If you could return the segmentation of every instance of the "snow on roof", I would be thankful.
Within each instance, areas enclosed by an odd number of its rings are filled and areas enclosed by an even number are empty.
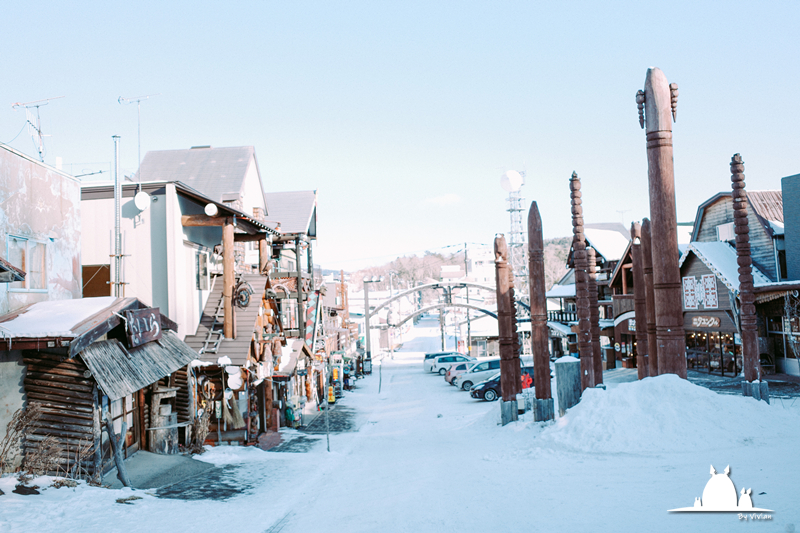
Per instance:
[[[694,253],[726,286],[734,294],[738,295],[739,289],[738,267],[736,250],[726,242],[716,241],[712,242],[692,242],[679,261],[679,266],[683,265],[690,252]],[[752,269],[753,280],[755,286],[771,284],[771,280],[753,264]]]
[[[98,313],[114,304],[116,296],[46,301],[36,303],[24,309],[15,317],[13,312],[6,316],[14,316],[14,318],[0,323],[0,332],[3,336],[32,338],[51,337],[74,337],[73,328]]]
[[[564,285],[554,284],[550,290],[546,292],[546,298],[568,298],[576,296],[576,288],[575,284]]]
[[[562,337],[566,337],[573,333],[570,327],[561,323],[552,321],[548,321],[547,324],[548,328],[550,328],[556,336]]]
[[[768,222],[773,230],[773,234],[780,235],[784,235],[784,221],[770,220]]]
[[[584,231],[586,239],[591,246],[607,261],[615,261],[621,259],[627,247],[629,240],[617,231],[592,228],[586,227]]]

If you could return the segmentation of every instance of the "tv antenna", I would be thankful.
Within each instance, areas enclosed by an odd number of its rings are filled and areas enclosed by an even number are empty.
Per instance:
[[[624,214],[631,211],[631,209],[626,209],[622,210],[617,210],[615,211],[621,215],[622,223],[624,226],[625,224],[625,219]]]
[[[12,109],[25,108],[26,112],[26,122],[30,133],[38,150],[40,161],[44,163],[44,152],[43,137],[46,136],[42,133],[39,108],[47,104],[51,101],[57,99],[64,98],[64,96],[59,96],[40,100],[23,103],[19,102],[12,104]],[[33,110],[35,108],[35,117]]]
[[[141,101],[160,95],[162,93],[154,93],[154,94],[132,97],[119,97],[117,101],[121,104],[130,104],[136,102],[137,104],[137,121],[138,153],[138,159],[137,172],[141,162],[141,131],[140,108]]]

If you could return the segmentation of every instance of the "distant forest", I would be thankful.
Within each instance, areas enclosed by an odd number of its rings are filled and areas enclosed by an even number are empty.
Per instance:
[[[352,288],[359,291],[363,288],[362,279],[372,277],[384,277],[383,282],[373,284],[370,289],[379,290],[386,290],[390,289],[390,272],[395,273],[391,275],[391,281],[393,289],[412,287],[422,283],[428,283],[440,280],[441,266],[446,265],[464,266],[464,252],[460,251],[452,254],[428,252],[421,256],[416,255],[401,257],[380,266],[371,267],[350,273],[350,283]],[[567,271],[566,262],[572,240],[571,236],[544,240],[545,282],[548,291]],[[433,290],[429,295],[423,294],[423,301],[433,301],[437,296]]]

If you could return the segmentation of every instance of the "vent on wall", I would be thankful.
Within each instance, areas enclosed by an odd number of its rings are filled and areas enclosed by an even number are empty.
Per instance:
[[[716,227],[718,241],[726,242],[728,241],[735,240],[734,223],[730,222],[731,223],[721,224]]]

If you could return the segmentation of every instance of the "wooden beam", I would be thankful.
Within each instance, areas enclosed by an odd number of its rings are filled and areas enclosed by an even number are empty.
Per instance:
[[[223,288],[222,286],[224,315],[223,322],[223,334],[226,339],[231,339],[235,338],[233,315],[232,297],[234,285],[234,228],[231,219],[227,219],[227,221],[223,228],[222,245],[223,243]]]
[[[269,263],[271,256],[271,250],[268,242],[266,239],[262,239],[258,241],[259,243],[259,272],[263,273],[268,270]]]
[[[183,227],[192,226],[223,226],[229,222],[229,218],[225,217],[210,217],[206,215],[183,215],[181,218],[181,223]]]
[[[248,234],[244,234],[238,233],[234,235],[234,242],[249,242],[260,241],[268,238],[269,237],[267,233],[262,232],[260,233]]]

